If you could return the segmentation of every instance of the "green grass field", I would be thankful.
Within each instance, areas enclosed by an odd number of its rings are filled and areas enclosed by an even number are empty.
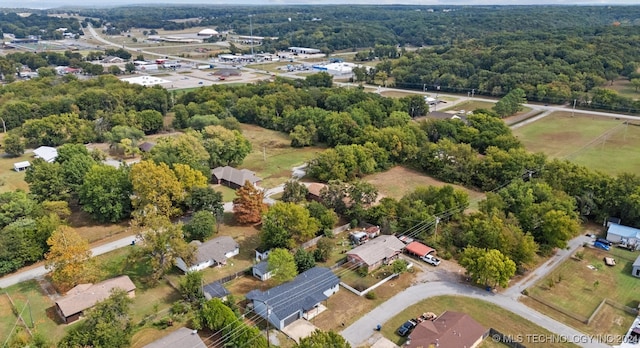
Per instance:
[[[476,299],[454,296],[440,296],[423,300],[412,306],[404,309],[401,313],[386,322],[382,329],[382,334],[396,344],[401,346],[406,340],[395,333],[395,330],[403,323],[409,319],[417,317],[423,313],[428,312],[432,312],[439,315],[448,310],[463,312],[467,314],[486,328],[493,328],[507,335],[528,334],[534,334],[551,335],[550,332],[511,312],[503,309],[491,303]],[[526,347],[578,347],[570,343],[552,345],[548,343],[540,344],[525,342]],[[481,347],[503,347],[503,345],[494,343],[489,337],[482,343]]]
[[[568,259],[535,285],[527,290],[532,295],[572,313],[585,317],[589,317],[603,300],[607,298],[621,305],[636,308],[639,302],[638,294],[640,290],[640,281],[631,275],[632,265],[637,256],[634,252],[613,248],[608,252],[592,248],[584,248],[579,251],[584,253],[584,260]],[[599,333],[622,334],[627,330],[635,316],[605,305],[604,318],[599,314],[590,325],[581,325],[575,320],[565,320],[568,324],[589,333]],[[616,265],[612,267],[605,266],[603,260],[604,256],[613,257],[616,261]],[[535,308],[551,315],[560,313],[546,306]],[[587,266],[595,266],[595,270]]]
[[[461,110],[472,111],[478,109],[490,109],[493,107],[494,103],[473,100],[469,100],[457,104],[457,105],[450,107],[445,106],[447,105],[438,105],[438,111]]]
[[[640,91],[636,91],[636,90],[631,84],[629,80],[623,79],[625,80],[619,80],[614,82],[613,86],[606,86],[605,88],[614,90],[622,96],[630,98],[636,100],[640,99]]]
[[[290,147],[290,140],[287,134],[266,129],[253,125],[243,124],[241,126],[243,134],[252,144],[252,151],[245,159],[240,167],[255,171],[262,180],[261,186],[267,188],[274,187],[285,182],[290,178],[292,173],[291,169],[295,166],[301,165],[313,158],[325,149],[318,147],[307,147],[299,149]]]
[[[55,312],[54,303],[49,297],[44,294],[37,281],[31,280],[3,289],[0,293],[0,337],[0,341],[4,341],[16,324],[17,316],[12,312],[10,303],[5,292],[9,294],[19,311],[23,311],[22,316],[33,332],[37,332],[43,334],[49,342],[56,342],[64,336],[66,332],[66,326],[59,325],[59,320]],[[24,327],[23,323],[18,323],[16,327]],[[31,327],[32,319],[34,324],[33,328]],[[26,306],[28,300],[29,306]]]
[[[571,112],[556,112],[540,120],[514,130],[514,135],[520,139],[527,149],[533,152],[542,152],[553,158],[561,158],[570,160],[575,163],[610,174],[619,174],[625,172],[636,173],[640,168],[640,152],[637,151],[637,147],[640,143],[640,127],[632,124],[625,126],[622,120],[602,117],[581,115],[571,116]]]
[[[13,163],[24,161],[33,161],[33,154],[29,153],[18,157],[9,157],[5,155],[0,156],[0,192],[6,192],[13,191],[20,189],[28,191],[28,185],[24,180],[25,172],[16,172],[13,168]]]

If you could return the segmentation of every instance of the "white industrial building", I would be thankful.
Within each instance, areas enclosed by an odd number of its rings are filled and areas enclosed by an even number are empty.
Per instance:
[[[144,86],[150,86],[159,85],[167,83],[170,83],[171,81],[155,77],[149,76],[135,76],[137,77],[123,78],[122,77],[121,81]]]

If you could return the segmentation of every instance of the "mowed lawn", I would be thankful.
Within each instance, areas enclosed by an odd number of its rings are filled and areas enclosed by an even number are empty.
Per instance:
[[[514,135],[520,139],[527,149],[533,152],[542,152],[552,158],[563,158],[592,169],[611,174],[617,174],[625,172],[635,173],[640,169],[640,153],[636,150],[640,142],[640,127],[632,124],[625,126],[624,121],[610,118],[577,114],[572,118],[571,112],[555,112],[549,116],[513,131]]]
[[[466,313],[486,328],[493,328],[507,335],[515,336],[519,334],[539,334],[549,337],[552,333],[515,314],[486,301],[471,298],[454,296],[441,296],[425,299],[410,307],[388,321],[383,325],[382,332],[384,336],[400,346],[406,341],[395,332],[400,325],[409,319],[417,317],[426,312],[432,312],[439,315],[446,311],[456,311]],[[578,347],[569,343],[560,344],[540,343],[522,342],[527,347]],[[493,342],[489,336],[480,347],[504,347],[506,346]]]
[[[32,332],[42,333],[49,342],[57,342],[65,335],[67,326],[59,324],[61,321],[56,314],[53,301],[45,294],[36,280],[29,280],[3,289],[0,293],[0,336],[2,342],[8,337],[15,325],[17,329],[24,330],[24,323],[16,321],[18,317],[13,313],[9,299],[5,292],[10,296],[16,306]],[[31,326],[33,319],[33,328]]]
[[[10,157],[3,153],[0,157],[0,193],[14,191],[18,189],[28,191],[28,184],[24,181],[25,171],[17,172],[15,171],[13,166],[15,162],[29,161],[33,161],[33,153],[27,153],[17,157]]]
[[[252,151],[244,160],[240,167],[255,171],[259,177],[263,179],[260,186],[267,188],[275,187],[287,181],[292,176],[292,168],[303,164],[315,157],[325,149],[318,147],[314,147],[294,148],[289,145],[291,141],[288,135],[284,133],[266,129],[258,126],[246,124],[241,125],[243,135],[252,143]]]
[[[485,194],[481,192],[468,189],[458,185],[451,184],[438,180],[427,175],[411,169],[400,166],[396,166],[385,172],[369,175],[364,178],[365,181],[375,186],[381,195],[395,199],[399,199],[408,193],[412,192],[418,187],[432,186],[441,187],[447,185],[453,186],[454,188],[462,190],[468,193],[470,202],[470,209],[477,209],[477,202],[485,198]]]
[[[578,250],[584,254],[583,261],[575,258],[566,260],[547,276],[532,287],[527,289],[529,294],[579,316],[586,317],[591,316],[601,302],[606,298],[616,303],[633,308],[637,308],[639,302],[638,293],[640,293],[640,280],[631,275],[632,265],[637,255],[633,252],[617,248],[613,248],[608,252],[598,249],[587,247]],[[533,307],[553,317],[557,317],[568,324],[586,332],[597,334],[599,333],[624,334],[635,317],[611,306],[605,305],[589,326],[562,314],[555,310],[539,303]],[[616,265],[612,267],[604,266],[603,257],[613,257],[616,261]],[[529,298],[528,305],[533,302]]]

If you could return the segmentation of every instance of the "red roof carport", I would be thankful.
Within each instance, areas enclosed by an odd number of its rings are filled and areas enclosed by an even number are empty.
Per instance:
[[[436,250],[419,242],[414,241],[406,246],[406,251],[419,257],[422,257],[431,253],[435,251]]]

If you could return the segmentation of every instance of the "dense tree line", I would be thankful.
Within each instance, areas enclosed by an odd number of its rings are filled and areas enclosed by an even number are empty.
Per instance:
[[[163,28],[167,30],[180,30],[194,26],[215,26],[219,31],[232,30],[242,35],[249,35],[251,30],[247,17],[252,15],[253,35],[279,37],[279,41],[268,43],[267,48],[294,46],[309,46],[331,50],[354,49],[382,44],[422,46],[445,45],[467,40],[484,38],[497,32],[534,32],[542,30],[567,30],[575,28],[598,27],[619,23],[623,26],[634,25],[639,10],[634,7],[611,7],[604,10],[597,6],[570,7],[566,6],[542,7],[537,6],[497,7],[459,6],[272,6],[231,7],[209,6],[165,6],[161,8],[132,6],[109,9],[79,9],[80,15],[99,18],[110,23],[122,31],[127,31],[143,22],[147,28]],[[191,19],[176,24],[175,19]]]
[[[67,32],[74,33],[79,35],[83,34],[78,21],[74,18],[51,17],[46,15],[46,13],[32,13],[28,16],[23,16],[10,12],[4,12],[0,14],[0,34],[5,33],[13,34],[17,38],[25,38],[32,35],[48,40],[55,40],[63,38],[63,31],[55,30],[61,28],[66,28]]]

